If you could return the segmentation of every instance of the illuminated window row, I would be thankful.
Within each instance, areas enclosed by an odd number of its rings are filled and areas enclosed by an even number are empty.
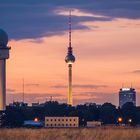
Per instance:
[[[46,126],[76,126],[76,124],[46,124]]]
[[[71,120],[73,119],[46,119],[46,121],[77,121],[75,119]]]

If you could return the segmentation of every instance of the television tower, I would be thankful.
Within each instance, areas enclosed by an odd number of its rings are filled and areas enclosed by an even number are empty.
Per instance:
[[[72,106],[73,105],[72,98],[72,65],[75,61],[75,58],[72,51],[71,40],[71,10],[69,13],[69,43],[68,52],[65,58],[65,61],[68,65],[68,70],[69,68],[68,73],[69,78],[68,91],[68,99],[67,104]]]
[[[3,124],[3,120],[5,115],[4,111],[6,110],[6,59],[10,58],[9,57],[9,52],[10,48],[7,46],[8,42],[8,36],[6,32],[4,30],[0,29],[0,126],[4,125]]]

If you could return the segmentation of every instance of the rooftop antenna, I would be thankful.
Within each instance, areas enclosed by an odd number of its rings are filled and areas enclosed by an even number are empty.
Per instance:
[[[131,88],[133,88],[132,81],[131,83]]]
[[[22,91],[23,89],[22,96],[22,100],[24,104],[24,77],[22,81],[23,82],[22,85]]]
[[[124,83],[122,83],[122,89],[124,87]]]
[[[50,100],[52,103],[52,96],[50,96]]]

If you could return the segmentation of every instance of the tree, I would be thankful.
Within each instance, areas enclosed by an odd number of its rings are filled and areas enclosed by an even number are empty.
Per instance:
[[[136,114],[136,108],[132,102],[128,102],[124,104],[121,109],[122,111],[123,120],[125,121],[122,121],[126,124],[129,124],[130,123],[129,120],[130,118],[132,120],[131,123],[131,125],[135,125],[137,122],[137,114],[136,116],[137,112]]]
[[[105,124],[116,124],[117,116],[117,111],[116,106],[115,106],[110,103],[105,103],[101,106],[100,113],[100,117],[101,121]]]

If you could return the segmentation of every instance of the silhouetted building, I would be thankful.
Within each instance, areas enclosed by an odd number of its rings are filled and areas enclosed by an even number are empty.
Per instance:
[[[27,107],[28,105],[28,103],[20,102],[17,101],[17,102],[10,103],[9,106],[12,107]]]
[[[39,106],[39,102],[35,103],[32,103],[32,107],[38,107]]]
[[[136,107],[136,92],[134,88],[121,88],[119,92],[119,106],[122,107],[125,103],[130,102],[132,102]]]

